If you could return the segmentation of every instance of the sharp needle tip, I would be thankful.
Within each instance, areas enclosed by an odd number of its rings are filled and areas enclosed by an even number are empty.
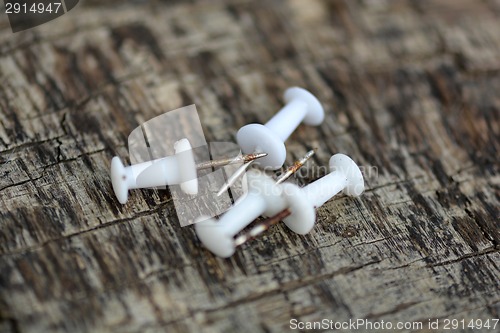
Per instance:
[[[245,163],[259,159],[264,157],[268,155],[267,153],[263,152],[261,153],[253,153],[245,155],[243,155],[243,159]]]
[[[223,193],[227,191],[231,186],[235,184],[239,177],[241,177],[252,163],[254,161],[250,161],[242,165],[228,178],[226,182],[221,188],[217,194],[217,196],[219,196]]]
[[[227,191],[228,188],[226,184],[225,186],[220,189],[218,193],[217,191],[217,197],[221,196],[225,191]]]

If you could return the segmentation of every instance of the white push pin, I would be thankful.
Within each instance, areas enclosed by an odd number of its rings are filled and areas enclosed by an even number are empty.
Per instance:
[[[268,168],[275,170],[279,168],[284,164],[286,157],[286,149],[284,143],[302,121],[306,124],[314,126],[321,124],[324,118],[324,110],[318,99],[312,94],[303,88],[295,87],[291,87],[286,90],[284,94],[284,98],[286,105],[264,125],[258,124],[250,124],[240,128],[237,134],[237,141],[243,153],[251,153],[266,152],[267,156],[255,162],[264,168]],[[223,187],[219,190],[218,195],[220,195],[229,189],[240,176],[245,172],[249,165],[242,166],[231,176]]]
[[[248,232],[236,238],[233,237],[251,222],[238,220],[239,213],[231,216],[232,221],[224,218],[232,209],[221,218],[226,220],[224,224],[218,223],[213,219],[197,223],[195,226],[198,237],[209,250],[221,257],[228,257],[232,255],[237,247],[254,238],[274,224],[281,220],[293,231],[300,234],[306,234],[313,228],[315,221],[315,208],[319,207],[341,191],[351,196],[359,196],[364,190],[364,182],[362,174],[358,166],[348,156],[341,154],[332,155],[329,163],[331,172],[320,179],[302,188],[290,183],[285,183],[280,186],[281,199],[273,198],[270,204],[276,206],[268,208],[261,214],[272,217],[253,228]],[[237,224],[240,230],[231,229],[228,233],[228,225]],[[279,211],[273,217],[271,211]]]
[[[128,198],[128,191],[132,189],[162,186],[176,184],[180,184],[182,190],[188,194],[196,194],[198,191],[197,170],[191,145],[187,139],[178,140],[174,145],[175,155],[151,161],[135,164],[125,167],[117,155],[112,159],[111,166],[111,177],[113,189],[117,198],[120,203],[125,204]],[[155,170],[149,169],[148,172],[144,173],[144,177],[138,177],[144,170],[153,166]]]
[[[238,156],[239,157],[202,162],[196,165],[193,151],[190,142],[186,139],[181,139],[174,144],[174,149],[175,155],[140,163],[135,164],[125,167],[117,155],[112,159],[111,166],[111,179],[114,192],[119,202],[125,204],[128,198],[128,193],[129,189],[148,188],[178,184],[185,193],[195,195],[198,191],[197,170],[238,163],[245,163],[263,157],[267,154],[254,154]]]

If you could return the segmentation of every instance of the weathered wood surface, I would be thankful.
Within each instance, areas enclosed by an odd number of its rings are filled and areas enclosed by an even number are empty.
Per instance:
[[[81,331],[147,332],[152,331],[277,332],[289,329],[289,320],[356,319],[427,322],[429,318],[498,318],[500,310],[499,263],[499,211],[500,3],[496,1],[294,1],[197,1],[168,4],[157,2],[93,2],[82,4],[58,20],[28,31],[12,35],[5,16],[0,14],[0,311],[2,332]],[[379,169],[366,179],[367,191],[359,200],[341,196],[318,210],[318,223],[310,235],[297,236],[280,224],[226,260],[218,259],[201,247],[191,227],[180,228],[168,191],[134,191],[124,207],[113,196],[108,171],[112,155],[128,157],[127,136],[137,125],[166,111],[196,102],[208,141],[233,141],[236,129],[249,122],[264,122],[281,106],[283,89],[292,85],[303,86],[317,94],[326,107],[327,117],[319,128],[300,127],[287,143],[289,163],[312,147],[319,147],[314,165],[326,165],[331,153],[346,152],[362,165]],[[299,179],[302,185],[313,179]]]

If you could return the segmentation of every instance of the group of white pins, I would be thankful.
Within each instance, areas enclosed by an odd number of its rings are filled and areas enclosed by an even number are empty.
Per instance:
[[[330,173],[302,188],[283,181],[289,177],[313,155],[315,151],[310,151],[276,180],[254,168],[246,173],[249,186],[248,192],[217,220],[204,216],[197,218],[195,228],[198,237],[208,250],[221,257],[229,257],[234,254],[236,247],[255,237],[280,221],[284,222],[289,229],[299,234],[306,234],[313,228],[316,217],[315,210],[341,191],[350,196],[359,196],[364,190],[364,180],[360,169],[352,159],[343,154],[332,155],[329,162]],[[324,118],[324,110],[317,98],[305,89],[293,87],[286,90],[284,96],[286,104],[279,112],[264,125],[258,124],[250,124],[240,128],[237,134],[237,141],[243,153],[240,157],[209,161],[196,164],[191,145],[187,139],[180,140],[174,145],[175,155],[147,162],[140,163],[125,167],[118,157],[113,157],[111,165],[111,176],[114,192],[120,203],[126,204],[129,189],[148,188],[178,184],[185,193],[195,195],[198,191],[197,170],[216,167],[237,163],[244,163],[228,180],[218,193],[223,193],[254,163],[268,170],[277,170],[284,164],[286,157],[286,149],[284,143],[301,122],[314,126],[321,124]],[[259,216],[268,217],[248,232],[239,234]]]

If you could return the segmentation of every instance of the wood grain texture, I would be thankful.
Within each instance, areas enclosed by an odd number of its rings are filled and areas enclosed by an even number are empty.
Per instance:
[[[427,322],[429,318],[498,318],[500,310],[499,156],[500,114],[500,3],[494,0],[426,1],[291,1],[108,2],[88,1],[52,23],[12,35],[5,15],[0,15],[0,332],[153,332],[157,331],[180,332],[279,332],[288,330],[290,319],[307,320],[365,318],[372,320]],[[327,164],[330,155],[342,151],[372,171],[366,179],[367,191],[358,199],[339,196],[318,210],[318,221],[312,233],[299,237],[280,224],[224,261],[202,248],[191,227],[180,228],[169,191],[134,190],[127,204],[122,207],[113,196],[108,170],[114,154],[128,159],[127,136],[136,126],[168,110],[196,103],[208,141],[234,141],[235,131],[248,122],[265,122],[281,107],[284,88],[294,85],[305,87],[316,94],[326,107],[326,121],[318,128],[300,127],[287,142],[288,164],[314,146],[320,148],[310,169]],[[295,181],[304,185],[321,175],[311,173]]]

